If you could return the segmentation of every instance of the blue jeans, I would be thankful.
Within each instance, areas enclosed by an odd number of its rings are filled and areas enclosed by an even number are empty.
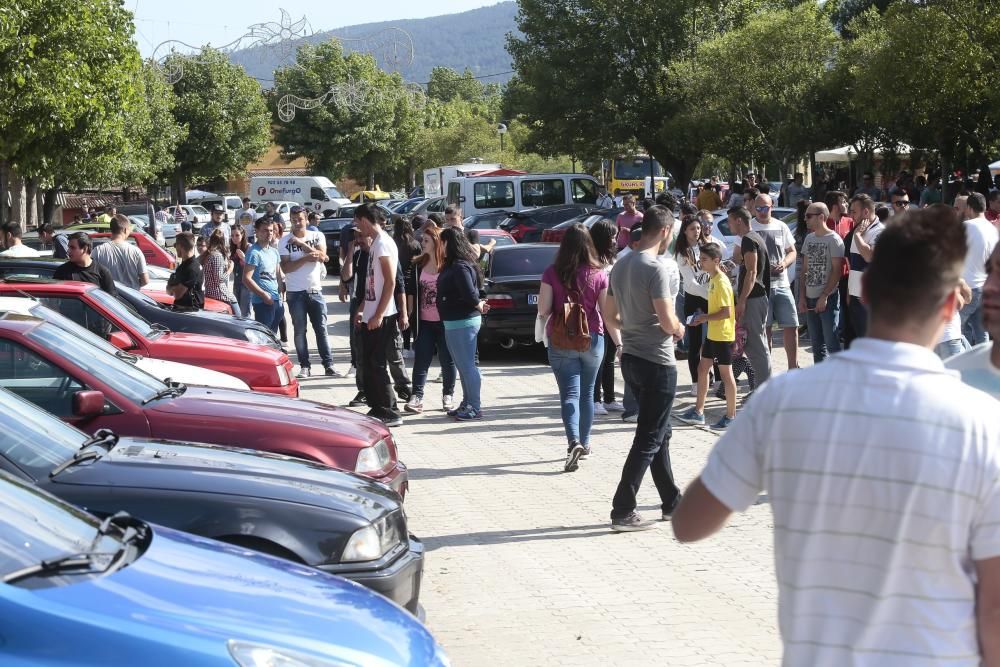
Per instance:
[[[594,403],[592,399],[597,374],[603,362],[604,348],[604,337],[599,335],[592,335],[590,349],[582,352],[549,346],[548,351],[548,358],[559,389],[561,408],[561,415],[568,443],[579,442],[585,446],[589,444],[590,433],[594,419]]]
[[[327,332],[327,305],[321,293],[308,291],[288,291],[286,295],[287,305],[291,315],[294,332],[294,344],[300,368],[310,368],[311,364],[307,340],[307,318],[311,324],[317,341],[318,351],[324,367],[328,368],[333,366],[333,359],[329,344]]]
[[[477,410],[481,410],[481,376],[478,368],[475,363],[478,333],[481,326],[481,318],[475,325],[454,329],[445,329],[445,338],[448,349],[457,368],[463,392],[462,402]]]
[[[681,493],[673,478],[669,454],[669,442],[671,434],[670,415],[676,390],[677,370],[675,365],[662,365],[625,353],[621,360],[622,372],[627,386],[631,388],[639,407],[636,431],[622,471],[622,476],[613,499],[611,519],[623,518],[636,509],[636,496],[646,472],[650,470],[664,510],[672,510]]]
[[[964,351],[968,347],[964,337],[941,342],[937,344],[934,351],[940,359],[945,360]]]
[[[253,313],[254,319],[270,329],[277,334],[279,324],[284,316],[284,306],[280,299],[275,299],[272,304],[266,304],[262,302],[257,302],[253,303]]]
[[[964,306],[960,311],[960,315],[962,324],[962,332],[968,343],[973,346],[986,342],[988,338],[983,322],[982,293],[982,288],[972,289],[972,297],[969,303]]]
[[[838,334],[840,315],[839,294],[835,293],[826,299],[826,309],[821,313],[815,311],[817,299],[810,298],[806,299],[808,310],[806,314],[806,319],[815,363],[819,363],[832,354],[842,350]]]
[[[240,317],[244,314],[237,300],[232,302],[228,302],[233,312],[233,317]]]
[[[434,353],[436,348],[442,371],[443,395],[449,396],[454,394],[457,369],[446,344],[443,324],[439,321],[430,321],[420,320],[418,326],[418,332],[414,345],[415,356],[412,377],[412,395],[422,398],[427,377]]]
[[[234,295],[236,298],[239,310],[239,316],[250,317],[251,313],[250,304],[250,291],[240,282],[235,282],[233,290]]]

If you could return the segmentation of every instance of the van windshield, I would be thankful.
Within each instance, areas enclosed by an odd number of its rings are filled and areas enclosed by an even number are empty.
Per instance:
[[[330,199],[344,199],[345,197],[334,187],[327,187],[323,189],[325,193]]]

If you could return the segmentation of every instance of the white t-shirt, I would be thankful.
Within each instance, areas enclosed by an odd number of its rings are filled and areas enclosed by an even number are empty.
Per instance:
[[[787,248],[795,248],[795,240],[787,224],[771,217],[769,224],[762,224],[756,218],[751,221],[751,230],[757,232],[763,238],[768,254],[769,264],[773,265],[784,261]],[[788,269],[786,269],[776,276],[772,274],[770,284],[772,288],[789,286]]]
[[[998,241],[998,229],[983,217],[979,217],[965,221],[968,247],[963,277],[972,289],[978,289],[982,287],[987,277],[985,267]]]
[[[973,562],[1000,556],[1000,412],[992,398],[963,384],[929,349],[863,337],[846,350],[813,367],[774,377],[764,384],[718,442],[701,477],[707,489],[729,509],[743,512],[766,488],[773,513],[775,566],[779,589],[779,625],[784,645],[785,666],[979,665]]]
[[[369,254],[369,259],[367,271],[365,297],[362,320],[367,323],[375,314],[385,282],[385,277],[380,257],[386,257],[390,258],[390,264],[398,269],[398,249],[391,237],[384,230],[380,230],[378,236],[374,239]],[[393,315],[397,313],[395,298],[391,298],[382,316]]]
[[[867,267],[869,262],[865,260],[857,250],[857,244],[852,241],[851,250],[848,257],[849,266],[848,289],[850,295],[856,297],[860,297],[862,289],[862,276]],[[881,221],[876,221],[869,226],[861,237],[873,248],[876,243],[878,238],[884,230],[884,226]]]
[[[39,255],[38,251],[21,243],[14,245],[0,253],[0,256],[11,257],[38,257]]]
[[[296,261],[306,255],[300,244],[304,244],[311,248],[326,252],[326,244],[324,235],[320,232],[306,230],[303,238],[297,238],[290,232],[284,235],[279,244],[279,253],[282,260]],[[321,290],[321,285],[324,267],[323,262],[307,262],[294,271],[285,272],[286,288],[287,292],[295,292],[311,290]]]
[[[1000,402],[1000,369],[992,363],[991,356],[993,346],[999,344],[995,341],[988,341],[959,354],[951,357],[945,362],[945,366],[950,369],[959,371],[963,382],[989,394]]]
[[[951,319],[944,329],[940,338],[939,343],[943,343],[953,340],[960,339],[963,335],[961,331],[961,319],[959,309],[956,309]]]

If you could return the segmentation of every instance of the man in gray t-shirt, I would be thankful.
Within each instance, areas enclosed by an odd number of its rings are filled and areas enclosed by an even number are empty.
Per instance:
[[[636,495],[647,469],[651,469],[653,478],[662,502],[661,510],[664,518],[669,518],[680,499],[680,492],[673,479],[668,450],[671,431],[669,420],[676,388],[677,374],[674,352],[674,339],[683,335],[684,325],[676,316],[674,305],[680,286],[679,271],[673,258],[660,255],[670,242],[673,232],[673,214],[669,209],[658,205],[650,208],[642,215],[642,236],[636,249],[615,264],[610,277],[609,319],[619,319],[622,333],[621,368],[626,383],[638,405],[637,426],[631,449],[624,464],[621,479],[613,500],[611,529],[618,531],[631,531],[649,529],[653,524],[644,522],[636,511]]]
[[[131,224],[127,217],[121,214],[117,214],[110,220],[110,228],[111,236],[110,241],[95,246],[92,253],[92,260],[108,269],[115,281],[136,289],[140,288],[149,282],[145,258],[141,250],[135,245],[128,243],[127,239],[131,231]]]
[[[806,213],[806,223],[810,231],[802,246],[802,275],[799,279],[799,310],[805,312],[815,363],[819,363],[830,354],[842,350],[837,332],[840,314],[839,284],[844,268],[844,245],[839,235],[827,227],[828,209],[823,202],[810,203]]]

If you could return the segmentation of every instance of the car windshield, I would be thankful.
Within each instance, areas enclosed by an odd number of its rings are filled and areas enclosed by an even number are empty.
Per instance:
[[[45,560],[88,551],[97,532],[98,520],[91,515],[46,493],[33,484],[0,474],[0,577],[37,564]],[[87,579],[75,574],[59,577],[48,577],[46,585],[66,584]]]
[[[90,344],[107,353],[114,354],[119,350],[114,345],[84,327],[79,325],[55,310],[38,303],[30,309],[32,315],[54,325],[85,342]]]
[[[116,289],[118,290],[119,294],[134,302],[141,302],[149,306],[158,308],[161,306],[152,297],[138,290],[133,289],[120,283],[116,283]],[[169,274],[165,279],[169,279]],[[131,307],[130,303],[128,307]]]
[[[80,367],[86,373],[99,379],[135,403],[141,403],[154,396],[166,387],[164,383],[111,353],[102,353],[91,345],[58,327],[47,323],[42,323],[27,334],[29,338],[38,342],[53,353]]]
[[[78,451],[86,436],[62,420],[8,391],[0,389],[0,454],[18,468],[35,479],[45,478],[51,470]]]
[[[89,290],[89,294],[117,319],[125,323],[145,338],[153,334],[154,330],[150,323],[135,312],[132,308],[103,290],[97,288]]]
[[[162,267],[147,264],[147,273],[150,280],[168,280],[172,274],[172,271]]]
[[[505,252],[495,252],[492,261],[490,276],[494,278],[513,276],[541,275],[548,266],[552,264],[559,246],[555,244],[548,244],[529,248],[521,247]]]

